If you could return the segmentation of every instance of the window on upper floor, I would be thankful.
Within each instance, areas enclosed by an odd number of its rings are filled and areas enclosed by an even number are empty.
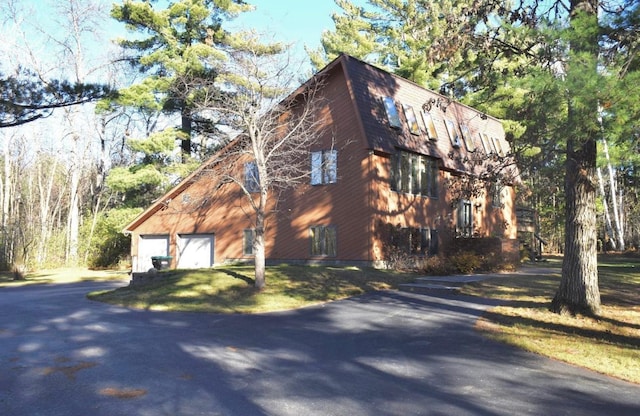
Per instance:
[[[438,139],[437,132],[433,118],[431,114],[431,113],[424,111],[421,112],[426,129],[427,135],[429,139],[430,140],[434,140],[434,141]]]
[[[244,179],[244,183],[245,189],[249,192],[260,192],[260,185],[259,174],[257,166],[255,162],[247,162],[244,166],[244,172],[245,174]]]
[[[454,121],[450,119],[446,119],[445,124],[446,124],[447,132],[449,136],[451,142],[454,147],[460,147],[460,137]]]
[[[392,167],[391,168],[391,189],[395,191],[418,195],[433,197],[438,197],[439,176],[439,172],[437,159],[423,155],[402,151],[397,151],[391,158]]]
[[[493,137],[492,140],[495,150],[495,151],[498,155],[502,157],[505,156],[505,153],[501,142],[499,138]]]
[[[463,123],[463,124],[460,125],[460,129],[467,151],[472,152],[476,151],[475,150],[475,144],[473,140],[473,138],[467,125]]]
[[[316,256],[320,256],[335,257],[337,252],[337,237],[336,228],[333,226],[310,226],[311,251],[311,255]]]
[[[332,150],[327,150],[311,152],[311,185],[331,184],[337,182],[337,157],[338,153],[337,150],[331,149]]]
[[[409,105],[403,105],[403,108],[409,129],[412,135],[420,135],[420,129],[413,107]]]
[[[388,120],[391,127],[395,128],[400,129],[402,126],[398,110],[395,102],[392,97],[384,97],[383,102]]]
[[[492,144],[491,140],[487,134],[485,133],[479,133],[482,145],[484,152],[488,155],[494,153],[493,145]]]
[[[255,230],[251,229],[245,229],[243,232],[243,255],[247,256],[251,256],[254,255],[254,251],[253,246],[255,235]]]

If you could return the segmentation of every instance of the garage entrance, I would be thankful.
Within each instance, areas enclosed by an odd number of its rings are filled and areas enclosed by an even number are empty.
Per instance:
[[[156,256],[169,256],[169,235],[141,235],[138,244],[138,249],[137,264],[133,265],[135,272],[145,272],[152,268],[153,268],[151,257]]]
[[[214,234],[179,234],[177,241],[177,268],[186,269],[205,268],[212,267],[214,263]]]

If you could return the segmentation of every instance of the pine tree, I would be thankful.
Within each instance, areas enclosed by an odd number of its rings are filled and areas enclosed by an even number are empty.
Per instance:
[[[200,80],[216,77],[216,61],[224,60],[229,37],[221,25],[225,19],[230,19],[252,7],[240,0],[181,0],[169,2],[166,9],[156,10],[150,2],[126,0],[121,4],[113,6],[111,14],[114,19],[126,24],[127,28],[138,34],[130,39],[120,39],[119,44],[130,54],[123,58],[147,76],[139,83],[120,90],[120,97],[115,103],[120,105],[135,107],[145,111],[154,111],[181,116],[177,135],[181,143],[183,161],[187,160],[192,150],[192,135],[195,130],[207,128],[208,122],[198,118],[194,112],[194,100],[202,93]]]
[[[336,0],[336,4],[342,9],[343,13],[333,15],[336,30],[323,33],[321,40],[322,47],[318,50],[308,51],[313,65],[317,70],[342,52],[379,65],[419,84],[430,87],[439,87],[451,80],[451,74],[456,72],[458,66],[465,61],[476,61],[471,49],[465,48],[475,26],[475,16],[471,14],[470,0],[421,1],[417,0],[368,0],[369,7],[358,7],[348,0]]]
[[[0,73],[0,128],[19,126],[52,115],[53,109],[77,105],[105,98],[113,93],[107,86],[95,84],[83,84],[57,80],[43,81],[28,71],[23,70],[16,75],[4,77]]]

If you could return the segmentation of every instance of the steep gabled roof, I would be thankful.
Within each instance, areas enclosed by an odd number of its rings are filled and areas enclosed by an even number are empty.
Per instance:
[[[500,146],[495,152],[506,154],[510,152],[510,147],[506,140],[503,128],[499,120],[433,91],[424,88],[419,85],[350,56],[342,54],[327,66],[342,65],[346,75],[368,145],[371,150],[391,154],[398,148],[432,156],[441,159],[444,167],[451,170],[466,171],[459,161],[464,158],[470,150],[483,152],[488,143],[483,143],[483,134],[489,142],[488,146]],[[399,128],[391,126],[383,101],[386,96],[392,98],[400,120]],[[437,140],[430,140],[423,113],[432,118],[437,136]],[[412,111],[416,118],[418,131],[411,132],[406,113]],[[448,120],[459,138],[458,146],[453,145],[447,126]],[[471,148],[464,141],[462,129],[464,129]]]

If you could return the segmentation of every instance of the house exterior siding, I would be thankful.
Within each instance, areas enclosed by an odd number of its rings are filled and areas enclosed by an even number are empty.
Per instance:
[[[499,121],[386,72],[343,54],[317,75],[324,77],[323,104],[318,113],[327,127],[311,151],[337,150],[337,182],[313,186],[309,182],[283,193],[279,201],[271,200],[265,237],[267,262],[320,262],[381,264],[385,259],[386,236],[384,230],[390,227],[434,230],[441,246],[456,237],[456,202],[447,185],[457,176],[476,173],[462,162],[470,152],[462,142],[458,148],[451,143],[445,122],[448,118],[454,120],[456,129],[465,124],[477,152],[483,148],[482,135],[497,141],[505,153],[510,150]],[[206,234],[215,236],[214,257],[216,264],[239,260],[251,261],[252,257],[243,254],[243,232],[254,227],[250,207],[239,188],[229,184],[216,188],[204,167],[189,177],[128,225],[125,231],[132,235],[132,258],[135,265],[140,235],[168,235],[173,268],[177,263],[177,237],[186,234]],[[505,183],[500,205],[493,204],[486,193],[469,201],[474,219],[474,237],[499,237],[504,241],[503,252],[510,252],[516,240],[515,195],[512,183]],[[435,196],[419,195],[392,189],[393,157],[398,151],[432,158],[437,164],[437,191]],[[335,255],[312,255],[310,228],[319,226],[335,229],[337,246]],[[399,115],[400,127],[391,127],[383,101],[384,97],[392,97]],[[438,140],[430,140],[422,115],[423,108],[428,103]],[[416,115],[419,131],[410,131],[404,106],[410,106]]]

